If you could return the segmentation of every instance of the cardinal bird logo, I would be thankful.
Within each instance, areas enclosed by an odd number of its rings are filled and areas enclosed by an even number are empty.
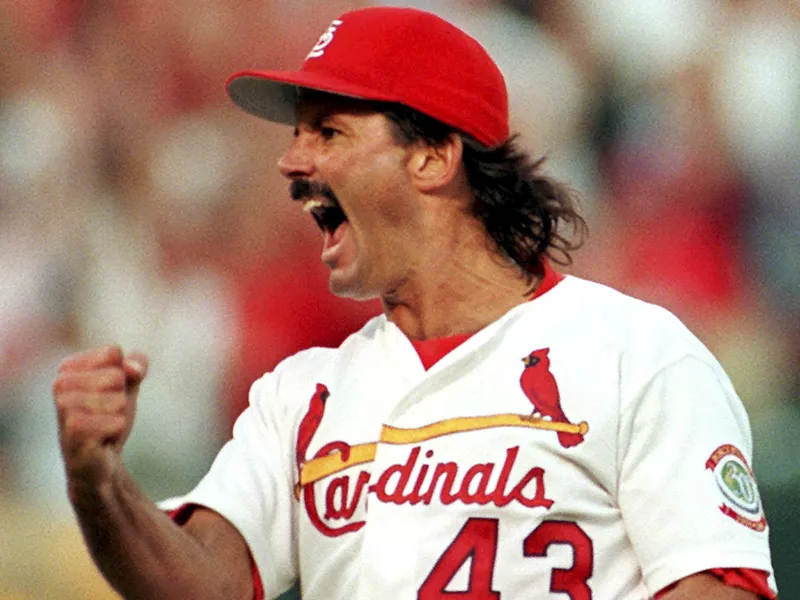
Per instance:
[[[520,378],[520,383],[522,390],[533,406],[532,417],[559,423],[572,424],[562,409],[560,395],[557,383],[550,370],[549,348],[535,350],[522,359],[525,366]],[[580,433],[558,431],[558,439],[561,445],[566,448],[575,446],[584,441],[584,436]]]
[[[296,445],[296,460],[298,472],[300,474],[304,462],[306,461],[306,454],[309,446],[322,420],[326,402],[330,395],[328,388],[323,384],[317,382],[315,392],[311,398],[309,404],[309,408],[299,424]],[[296,493],[300,492],[298,487]]]

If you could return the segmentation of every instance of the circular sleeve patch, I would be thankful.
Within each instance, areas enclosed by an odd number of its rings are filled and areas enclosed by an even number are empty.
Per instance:
[[[767,525],[754,475],[744,456],[734,445],[727,444],[721,446],[714,451],[706,462],[706,468],[712,471],[717,486],[722,496],[723,502],[720,507],[721,512],[741,524],[756,531],[764,531]]]

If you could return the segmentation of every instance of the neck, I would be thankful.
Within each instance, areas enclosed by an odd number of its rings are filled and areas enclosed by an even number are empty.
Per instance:
[[[389,288],[381,297],[385,314],[410,340],[423,340],[477,332],[501,317],[514,307],[531,299],[532,281],[508,258],[501,254],[482,223],[469,211],[472,197],[465,177],[460,177],[451,187],[432,196],[421,195],[418,200],[424,218],[419,219],[412,249],[404,253],[408,259],[402,278]]]
[[[423,276],[407,282],[382,297],[383,308],[387,318],[400,328],[409,339],[420,340],[477,332],[498,319],[514,307],[529,300],[531,284],[516,267],[500,263],[501,259],[495,255],[485,256],[450,263],[446,268],[427,268],[428,280]]]

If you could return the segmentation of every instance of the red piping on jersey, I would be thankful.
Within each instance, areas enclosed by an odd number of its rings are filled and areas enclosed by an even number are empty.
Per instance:
[[[425,370],[429,370],[438,361],[465,341],[470,338],[472,334],[457,334],[452,336],[422,340],[410,340],[415,349]],[[544,275],[530,300],[537,298],[549,291],[564,279],[564,275],[553,270],[548,261],[544,261]]]

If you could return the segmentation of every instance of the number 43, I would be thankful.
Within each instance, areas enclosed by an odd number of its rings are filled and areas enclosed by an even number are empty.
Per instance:
[[[443,553],[420,588],[418,594],[418,600],[501,600],[501,593],[491,588],[496,555],[499,523],[497,519],[481,518],[470,518],[453,541]],[[566,544],[573,548],[573,564],[569,569],[555,568],[551,572],[550,591],[564,593],[572,600],[592,600],[592,592],[587,582],[593,571],[593,542],[575,521],[547,520],[538,525],[522,542],[523,557],[546,557],[548,549],[552,544]],[[445,591],[448,585],[466,561],[470,561],[469,585],[467,591]]]

